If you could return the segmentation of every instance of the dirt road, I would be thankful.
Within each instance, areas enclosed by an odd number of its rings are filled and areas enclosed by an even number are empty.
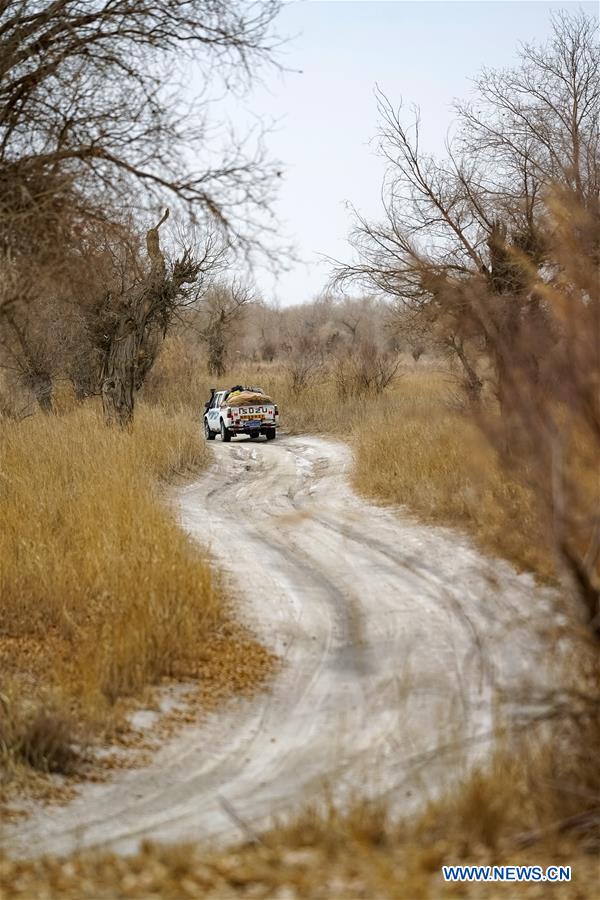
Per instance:
[[[404,811],[460,772],[485,746],[492,719],[492,684],[513,685],[536,668],[534,636],[520,614],[533,607],[531,578],[517,575],[507,565],[486,562],[465,540],[444,530],[425,527],[397,511],[377,507],[358,498],[348,484],[349,452],[341,443],[314,438],[283,437],[274,442],[215,442],[215,466],[198,482],[178,492],[177,501],[183,527],[211,548],[217,562],[231,574],[231,588],[240,600],[241,614],[284,660],[270,690],[250,700],[238,700],[197,727],[187,727],[166,744],[147,767],[118,773],[110,783],[86,786],[68,806],[40,810],[5,836],[14,853],[65,852],[81,846],[109,845],[128,852],[143,838],[169,840],[243,837],[244,828],[256,829],[273,814],[288,810],[322,794],[325,781],[337,796],[363,792],[387,792]],[[547,602],[536,588],[536,608]]]

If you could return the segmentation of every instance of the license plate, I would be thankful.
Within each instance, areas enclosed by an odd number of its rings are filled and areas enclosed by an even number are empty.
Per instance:
[[[260,427],[262,421],[258,420],[249,420],[251,421],[246,421],[244,422],[245,426],[252,427]]]

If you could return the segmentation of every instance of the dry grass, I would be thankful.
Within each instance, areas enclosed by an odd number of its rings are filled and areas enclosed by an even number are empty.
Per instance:
[[[220,655],[227,657],[221,641],[229,617],[219,580],[199,548],[181,531],[161,495],[159,481],[204,465],[208,454],[196,423],[189,416],[141,406],[131,433],[106,428],[93,408],[82,408],[57,416],[38,416],[19,422],[4,421],[0,433],[0,669],[2,680],[4,734],[0,735],[4,764],[20,760],[43,769],[54,769],[74,739],[81,740],[81,722],[97,727],[110,720],[116,700],[135,694],[165,676],[196,677],[209,656],[213,669],[220,664],[209,647],[221,640]],[[249,646],[238,646],[237,659],[250,658]],[[224,677],[231,678],[234,666],[224,666]],[[67,722],[79,723],[70,731]]]
[[[78,759],[74,744],[78,731],[76,723],[62,711],[24,702],[21,695],[10,696],[6,694],[2,696],[3,715],[0,721],[0,764],[6,765],[10,759],[17,760],[40,772],[49,773],[71,774],[75,770]]]
[[[0,893],[8,897],[72,898],[239,897],[390,900],[450,897],[495,898],[513,896],[508,885],[444,885],[439,868],[445,863],[572,865],[573,883],[552,886],[553,898],[589,900],[597,895],[597,799],[600,789],[594,757],[600,734],[596,719],[559,719],[541,736],[530,736],[495,756],[487,770],[474,772],[449,795],[432,802],[415,820],[390,823],[384,805],[358,804],[349,811],[309,810],[292,822],[274,827],[257,842],[218,852],[194,846],[165,847],[148,845],[132,858],[92,852],[62,860],[48,859],[22,863],[0,859]],[[287,373],[277,366],[244,367],[222,380],[259,384],[275,396],[281,408],[283,426],[292,431],[331,433],[349,438],[355,451],[354,484],[366,494],[396,504],[404,504],[426,520],[463,526],[485,547],[545,574],[553,569],[531,495],[504,472],[494,454],[456,401],[456,390],[447,370],[406,363],[400,378],[384,395],[356,398],[339,396],[333,378],[317,379],[301,392],[293,392]],[[160,362],[145,394],[160,409],[145,410],[136,428],[144,428],[145,417],[164,416],[159,407],[167,406],[172,422],[199,414],[212,379],[205,376],[200,362],[181,341],[173,341]],[[549,894],[545,885],[519,885],[519,896],[543,898]],[[155,452],[150,470],[161,475],[161,452]],[[185,455],[175,468],[193,462]],[[128,435],[118,435],[118,441],[136,440]]]
[[[445,885],[440,871],[443,864],[572,866],[572,882],[552,885],[552,896],[565,900],[591,900],[597,896],[599,831],[597,809],[595,822],[589,815],[590,797],[599,787],[597,773],[593,784],[587,779],[591,767],[580,767],[580,752],[572,758],[572,734],[561,732],[559,741],[550,746],[528,736],[506,753],[498,753],[488,771],[472,773],[458,789],[432,803],[415,819],[393,823],[386,812],[385,803],[358,802],[344,813],[327,804],[306,811],[292,821],[272,828],[257,841],[220,851],[189,845],[172,847],[147,844],[133,857],[123,858],[110,853],[90,852],[64,860],[49,859],[20,863],[0,859],[0,888],[6,897],[73,898],[220,898],[303,898],[313,900],[435,900],[442,897],[500,898],[516,896],[508,885]],[[519,884],[518,897],[542,898],[550,895],[545,884]],[[592,747],[599,736],[597,722],[578,735],[577,747]],[[548,790],[558,776],[565,785],[568,776],[569,794]]]
[[[291,823],[275,826],[258,841],[220,852],[195,846],[164,847],[149,844],[131,858],[95,851],[67,858],[17,862],[0,858],[0,895],[9,898],[182,898],[306,898],[312,900],[414,900],[447,897],[499,898],[509,896],[507,885],[444,885],[439,868],[443,863],[572,865],[573,883],[552,886],[553,898],[589,900],[596,896],[598,839],[587,816],[600,791],[593,757],[600,735],[596,722],[574,723],[569,719],[553,724],[550,743],[531,739],[496,756],[487,770],[473,773],[454,792],[432,803],[415,819],[395,824],[388,820],[385,805],[359,803],[344,813],[329,808],[307,811]],[[95,574],[134,560],[136,578],[121,573],[132,601],[130,610],[117,611],[126,630],[109,629],[103,650],[86,644],[86,653],[102,655],[87,671],[95,673],[84,693],[94,711],[122,691],[135,690],[135,673],[146,670],[145,678],[193,665],[193,653],[175,659],[167,652],[157,654],[149,633],[139,645],[135,624],[139,606],[132,584],[142,583],[147,566],[165,567],[175,546],[180,590],[192,609],[202,595],[189,596],[188,575],[180,569],[200,565],[203,596],[200,620],[205,647],[211,646],[210,631],[223,612],[218,586],[180,533],[157,497],[150,480],[203,462],[191,414],[199,416],[210,380],[188,360],[174,343],[160,365],[146,395],[155,406],[142,409],[133,434],[106,433],[90,411],[73,413],[58,421],[36,419],[17,427],[9,441],[14,466],[23,454],[23,434],[29,430],[26,470],[42,499],[53,491],[39,472],[44,445],[63,435],[52,460],[53,478],[66,487],[70,477],[78,487],[76,509],[86,509],[96,553],[105,553],[103,564],[92,567]],[[355,484],[364,494],[406,505],[428,521],[465,526],[485,547],[541,572],[548,562],[530,495],[504,474],[495,456],[456,402],[454,385],[446,370],[407,364],[394,386],[380,397],[340,398],[333,380],[325,378],[294,394],[285,371],[265,364],[227,377],[263,386],[279,400],[284,425],[291,431],[314,431],[348,437],[355,451]],[[58,565],[51,566],[66,602],[28,606],[34,637],[48,622],[70,651],[78,653],[72,622],[83,631],[81,596],[72,586],[78,572],[85,574],[86,596],[95,597],[88,564],[69,550],[72,534],[63,502],[55,495],[40,506],[47,524],[50,510],[62,536],[61,553],[73,565],[71,576]],[[114,611],[122,577],[112,572],[103,583],[107,608]],[[519,897],[547,897],[544,885],[519,885]],[[60,682],[72,698],[76,667],[67,665]],[[98,538],[101,522],[114,516],[119,513],[103,544]],[[215,661],[227,658],[228,647],[212,645]],[[112,654],[125,665],[102,664]],[[29,523],[34,498],[26,498]],[[41,569],[31,562],[28,578]],[[133,552],[141,542],[146,549],[142,555]],[[118,554],[125,541],[128,557]],[[45,597],[39,577],[36,591]]]
[[[506,558],[520,569],[533,570],[546,579],[554,574],[554,565],[545,527],[532,492],[503,468],[495,452],[472,419],[457,405],[449,378],[433,373],[426,375],[412,373],[399,383],[393,394],[369,408],[362,426],[352,433],[355,456],[354,483],[359,491],[387,502],[404,505],[427,522],[458,527],[467,531],[484,551]],[[382,429],[384,404],[387,425]]]
[[[150,400],[202,414],[200,399],[208,396],[210,386],[238,381],[264,387],[279,403],[282,428],[291,433],[318,433],[334,435],[349,440],[354,451],[353,485],[364,495],[389,503],[403,505],[427,522],[465,529],[483,550],[506,558],[520,569],[533,570],[545,579],[554,576],[555,567],[546,529],[532,492],[517,478],[509,474],[461,401],[457,378],[445,362],[423,360],[416,364],[407,356],[392,386],[380,394],[341,395],[333,372],[324,371],[301,390],[294,390],[289,373],[278,363],[243,364],[219,381],[206,375],[204,362],[181,338],[171,341],[147,389]]]

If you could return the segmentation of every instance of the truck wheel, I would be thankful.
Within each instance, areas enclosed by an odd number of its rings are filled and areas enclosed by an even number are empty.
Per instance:
[[[250,435],[251,439],[254,440],[258,439],[260,436],[260,432],[256,431],[252,431]]]
[[[221,440],[224,442],[230,442],[231,436],[229,429],[225,425],[223,421],[221,421]]]
[[[274,428],[273,430],[266,431],[266,436],[267,440],[274,440],[276,436],[276,432]]]
[[[205,418],[204,423],[204,431],[206,440],[210,440],[208,441],[214,440],[216,436],[214,432],[211,431],[207,421]]]

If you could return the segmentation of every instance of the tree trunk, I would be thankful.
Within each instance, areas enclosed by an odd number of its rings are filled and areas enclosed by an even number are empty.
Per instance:
[[[208,338],[208,356],[207,367],[210,374],[220,377],[225,374],[225,335],[222,327],[219,321],[213,325]]]
[[[83,357],[77,360],[69,369],[69,378],[73,388],[78,403],[82,403],[88,398],[98,393],[98,380],[99,374],[90,358]]]
[[[106,421],[124,427],[129,425],[133,418],[136,392],[140,387],[158,352],[159,342],[154,319],[164,302],[166,266],[159,242],[159,229],[170,213],[167,209],[158,225],[147,232],[146,239],[148,254],[150,261],[150,271],[145,281],[120,309],[112,333],[102,372],[101,387],[104,414]]]
[[[30,374],[28,379],[30,387],[42,412],[48,414],[52,412],[53,408],[53,385],[51,376],[46,372],[43,371],[39,372],[34,372]]]
[[[129,320],[120,323],[117,333],[111,342],[105,365],[101,387],[104,416],[106,421],[124,427],[130,424],[133,418],[135,399],[135,364],[139,350],[140,337],[136,333],[135,323]]]
[[[474,367],[469,360],[464,350],[463,340],[453,337],[448,343],[457,356],[461,363],[465,376],[464,384],[471,402],[477,403],[480,401],[480,397],[483,384],[476,372]]]
[[[497,393],[501,415],[509,425],[512,418],[513,408],[515,401],[515,380],[520,378],[518,369],[522,364],[522,359],[528,355],[528,350],[522,347],[522,337],[520,323],[520,317],[521,299],[515,296],[508,296],[504,295],[498,299],[504,302],[504,309],[499,320],[498,330],[493,346],[497,383]]]

